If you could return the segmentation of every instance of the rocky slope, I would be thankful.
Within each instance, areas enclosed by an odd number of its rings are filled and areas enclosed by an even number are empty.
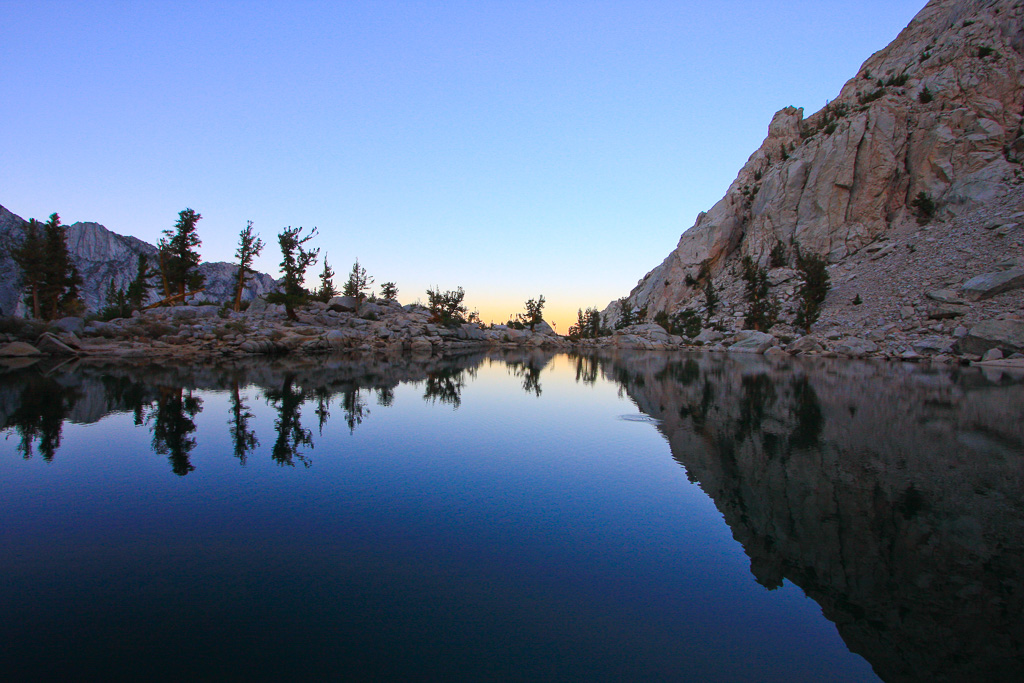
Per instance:
[[[640,281],[627,298],[636,309],[647,307],[648,314],[702,309],[701,265],[720,289],[725,314],[713,322],[727,331],[741,328],[744,305],[739,263],[744,256],[768,266],[771,250],[781,243],[789,266],[793,265],[796,247],[828,257],[833,285],[816,331],[840,330],[840,334],[890,334],[892,324],[912,337],[936,334],[953,341],[952,332],[960,325],[1022,311],[1024,296],[1020,289],[994,295],[979,306],[960,290],[974,276],[1024,266],[1024,129],[1024,3],[1019,0],[931,0],[889,46],[870,57],[830,104],[806,119],[799,108],[787,107],[773,117],[764,143],[752,154],[723,198],[683,233],[675,250]],[[773,293],[783,303],[782,321],[793,320],[794,273],[784,268],[773,273]],[[960,306],[941,318],[930,318],[937,302],[926,295],[938,289],[950,290]],[[922,192],[935,203],[936,212],[923,226],[918,224],[912,202]],[[621,311],[617,301],[604,310],[605,321],[613,326]],[[850,305],[859,293],[864,306]]]
[[[119,235],[96,223],[79,222],[67,226],[68,246],[74,262],[83,278],[82,296],[88,311],[96,311],[104,306],[107,287],[111,280],[118,288],[126,288],[136,275],[139,256],[145,253],[151,265],[156,263],[157,248],[135,237]],[[206,278],[205,291],[197,297],[198,301],[224,302],[233,294],[236,266],[224,262],[200,263],[200,270]],[[0,315],[24,315],[18,269],[4,249],[0,251]],[[21,239],[26,221],[0,205],[0,244],[11,245]],[[269,275],[258,273],[250,277],[242,299],[251,300],[276,289],[276,283]],[[153,293],[150,298],[155,300],[160,297]]]

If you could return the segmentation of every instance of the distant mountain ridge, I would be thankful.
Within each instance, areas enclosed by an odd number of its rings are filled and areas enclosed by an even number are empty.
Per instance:
[[[158,251],[155,246],[137,238],[118,234],[97,223],[89,222],[78,222],[67,226],[67,237],[69,252],[83,279],[81,295],[88,311],[95,312],[104,307],[107,288],[112,280],[117,288],[126,288],[135,277],[140,254],[145,254],[151,265],[155,265]],[[196,297],[197,301],[225,302],[233,296],[237,265],[225,262],[201,262],[198,269],[206,278],[205,291]],[[20,282],[21,272],[5,250],[0,250],[0,315],[25,315]],[[12,245],[21,239],[26,221],[0,205],[0,244]],[[273,277],[263,273],[256,273],[249,276],[242,300],[251,300],[276,290],[278,286]],[[150,295],[149,302],[158,300],[160,295],[154,290]]]
[[[627,297],[634,309],[648,308],[648,315],[700,307],[702,292],[697,280],[709,272],[716,285],[735,287],[740,259],[749,255],[757,265],[768,265],[773,248],[782,244],[791,265],[796,247],[825,256],[835,266],[833,281],[899,228],[917,230],[913,202],[922,192],[935,203],[933,239],[953,238],[972,212],[997,204],[1003,214],[1022,210],[1014,197],[1024,180],[1024,3],[1019,0],[931,0],[890,45],[871,56],[828,106],[805,119],[801,108],[786,107],[774,115],[762,146],[751,155],[724,197],[707,212],[702,212],[664,261],[644,276]],[[917,273],[912,264],[900,277],[921,283],[929,274],[923,266]],[[604,310],[605,321],[614,324],[621,307],[615,300]],[[890,315],[902,305],[916,305],[918,301],[909,295],[878,314]],[[1017,253],[1017,245],[1000,253],[986,254],[994,264]],[[950,278],[974,265],[950,263]],[[862,282],[874,276],[866,266],[856,273]]]

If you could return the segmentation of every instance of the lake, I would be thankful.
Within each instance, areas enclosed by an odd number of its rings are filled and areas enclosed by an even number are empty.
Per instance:
[[[790,681],[1015,681],[1024,669],[1024,378],[1002,371],[829,360],[773,362],[761,356],[647,353],[590,356],[494,350],[442,360],[313,358],[192,366],[79,363],[0,366],[0,673],[4,680],[161,679],[242,679]]]

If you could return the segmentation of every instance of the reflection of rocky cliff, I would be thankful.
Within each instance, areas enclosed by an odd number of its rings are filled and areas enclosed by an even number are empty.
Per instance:
[[[1024,667],[1024,384],[970,370],[947,372],[905,365],[829,364],[777,367],[762,359],[701,356],[673,360],[649,356],[599,361],[580,359],[583,375],[593,365],[622,384],[644,412],[658,419],[676,457],[716,504],[751,559],[751,570],[760,583],[772,589],[788,578],[822,606],[852,651],[865,657],[885,681],[976,681],[1017,680]]]

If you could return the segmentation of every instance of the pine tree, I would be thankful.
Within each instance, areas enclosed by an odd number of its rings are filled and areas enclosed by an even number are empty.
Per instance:
[[[202,216],[190,208],[181,211],[173,229],[163,231],[164,237],[159,241],[160,271],[162,275],[165,297],[176,295],[184,296],[187,291],[194,291],[202,287],[205,278],[197,270],[201,257],[196,249],[202,244],[198,235],[196,225]]]
[[[796,256],[797,269],[803,281],[798,292],[799,301],[796,315],[794,321],[794,325],[807,331],[819,319],[821,307],[831,286],[830,279],[827,269],[827,262],[825,258],[813,253],[805,255],[797,249]]]
[[[360,266],[357,258],[350,272],[349,277],[343,288],[343,295],[349,297],[355,297],[360,305],[366,297],[366,291],[373,283],[374,279],[368,275],[365,269]]]
[[[745,324],[753,329],[763,331],[767,330],[776,323],[779,307],[778,302],[770,294],[770,287],[767,275],[767,270],[754,264],[750,256],[745,256],[743,260],[743,278],[746,283],[746,296],[750,307],[745,317]]]
[[[10,255],[21,271],[21,285],[26,290],[24,301],[31,311],[32,318],[40,318],[42,309],[41,302],[41,293],[44,277],[43,267],[44,261],[44,243],[39,222],[33,218],[28,222],[22,240],[10,250]]]
[[[126,295],[127,302],[131,310],[141,310],[145,302],[148,293],[151,287],[150,279],[157,273],[149,268],[148,259],[145,253],[140,253],[137,268],[136,276],[127,288]]]
[[[283,229],[278,237],[282,258],[280,265],[283,276],[282,291],[273,293],[267,297],[267,302],[284,304],[289,318],[298,320],[293,308],[308,301],[308,293],[303,286],[305,272],[317,259],[319,249],[308,250],[304,247],[317,233],[316,227],[306,236],[301,235],[303,228],[293,228],[289,227]]]
[[[629,301],[628,297],[625,297],[619,300],[621,308],[620,316],[616,324],[616,329],[622,329],[636,323],[638,317],[634,311],[632,302]]]
[[[398,288],[394,282],[389,281],[382,284],[381,287],[381,296],[384,300],[393,301],[397,300]]]
[[[41,276],[38,288],[42,317],[48,320],[53,320],[65,313],[76,312],[81,305],[78,299],[78,288],[82,281],[77,269],[71,261],[66,242],[66,228],[61,224],[59,215],[55,212],[43,226]]]
[[[327,302],[333,297],[337,295],[338,291],[334,286],[333,279],[335,273],[329,265],[325,255],[323,270],[320,275],[320,284],[315,297],[318,301]]]
[[[540,295],[538,299],[530,299],[524,303],[525,313],[518,314],[518,318],[524,325],[528,325],[532,332],[537,324],[543,321],[542,312],[546,301],[544,296]]]
[[[709,321],[717,309],[719,299],[712,281],[709,277],[704,286],[704,291],[706,315],[706,320]]]
[[[252,263],[262,250],[264,243],[258,236],[253,233],[253,221],[247,221],[247,226],[239,233],[239,245],[235,255],[238,262],[238,270],[234,302],[233,310],[240,311],[242,297],[248,273],[252,273]]]

